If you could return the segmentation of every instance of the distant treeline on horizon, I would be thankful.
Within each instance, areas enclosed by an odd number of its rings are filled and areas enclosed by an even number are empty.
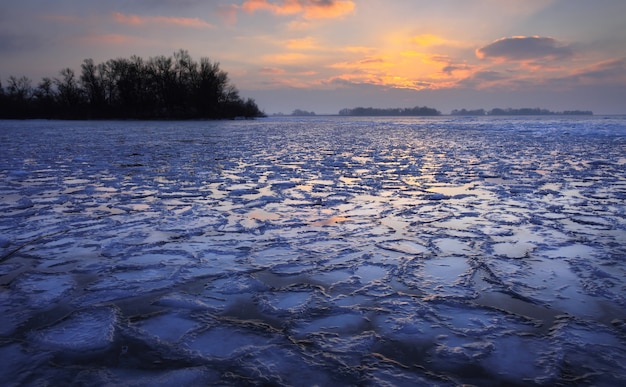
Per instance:
[[[221,70],[218,63],[212,62],[207,58],[201,58],[200,62],[195,62],[186,50],[180,50],[169,57],[162,56],[152,57],[147,60],[137,57],[113,59],[96,65],[92,59],[85,59],[81,66],[81,72],[78,76],[72,69],[66,68],[60,71],[61,78],[45,78],[33,89],[31,79],[24,76],[18,78],[11,76],[5,89],[0,82],[0,118],[20,119],[29,118],[74,119],[220,119],[242,117],[248,118],[265,116],[253,99],[242,100],[235,86],[231,84],[226,72]]]
[[[455,109],[449,114],[455,116],[510,116],[519,115],[523,116],[538,115],[593,115],[592,111],[577,110],[555,111],[539,108],[494,108],[488,111],[484,109],[475,109],[471,110],[463,109]],[[438,110],[433,108],[417,106],[413,108],[386,108],[358,107],[350,109],[346,108],[339,111],[339,116],[439,116],[443,114]],[[315,113],[297,109],[291,115],[315,115]]]
[[[593,111],[573,110],[569,110],[557,112],[539,108],[517,108],[519,109],[508,108],[504,109],[500,108],[495,108],[488,111],[484,109],[476,109],[472,110],[462,109],[458,110],[456,109],[452,110],[451,115],[458,116],[482,116],[489,115],[493,116],[510,115],[593,115]]]
[[[436,109],[427,107],[426,106],[422,107],[417,106],[413,108],[374,108],[370,107],[366,108],[362,107],[358,107],[350,109],[346,108],[339,111],[339,116],[440,116],[442,113]]]

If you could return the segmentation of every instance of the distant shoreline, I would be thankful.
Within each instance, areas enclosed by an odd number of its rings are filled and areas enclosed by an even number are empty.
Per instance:
[[[426,115],[344,115],[333,113],[323,114],[325,113],[310,115],[301,115],[279,114],[269,114],[268,117],[291,118],[303,118],[330,117],[378,117],[382,118],[389,117],[420,118],[433,118],[450,117],[473,118],[487,118],[510,117],[593,117],[616,116],[626,116],[626,113],[595,114],[567,114],[563,113],[545,114],[510,114],[488,115],[473,115],[469,114],[465,115],[458,114],[454,114]]]
[[[382,108],[366,107],[344,108],[338,112],[337,116],[354,116],[375,117],[379,116],[388,117],[416,117],[439,116],[539,116],[591,116],[595,114],[590,110],[575,110],[553,111],[543,108],[492,108],[491,110],[479,109],[453,109],[450,114],[444,114],[435,108],[416,106],[412,108]],[[291,114],[286,116],[317,116],[316,112],[299,109],[295,109]],[[278,113],[274,116],[284,116],[286,114]]]

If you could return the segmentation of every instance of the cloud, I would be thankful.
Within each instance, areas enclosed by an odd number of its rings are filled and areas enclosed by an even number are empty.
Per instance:
[[[575,73],[572,77],[582,82],[589,83],[606,83],[615,84],[619,83],[623,84],[626,83],[626,58],[620,58],[616,59],[613,59],[597,63],[581,69]]]
[[[20,35],[9,33],[0,32],[0,52],[10,53],[11,52],[25,51],[42,47],[43,43],[40,39],[34,36],[28,35]]]
[[[501,87],[506,87],[510,88],[513,87],[515,82],[511,80],[510,75],[499,71],[487,70],[478,70],[457,82],[456,86],[466,87],[478,89],[485,89]]]
[[[545,60],[560,60],[569,58],[573,56],[574,52],[569,46],[565,45],[550,37],[543,37],[533,36],[531,37],[519,36],[508,38],[503,38],[476,50],[477,57],[483,59],[491,59],[515,61],[524,61],[544,59]]]
[[[425,81],[417,80],[405,77],[381,74],[361,73],[353,73],[349,74],[343,74],[335,76],[324,82],[326,84],[340,86],[363,85],[379,86],[388,89],[401,89],[422,90],[436,88],[435,84]]]
[[[351,53],[366,54],[370,54],[375,52],[376,50],[375,48],[366,46],[346,46],[348,47],[343,47],[342,50]]]
[[[507,79],[501,72],[495,71],[490,71],[487,70],[483,71],[479,71],[475,73],[474,74],[472,78],[475,80],[480,81],[488,81],[486,82],[494,81],[498,81],[502,80]]]
[[[409,40],[412,41],[410,42],[421,46],[429,46],[443,43],[445,40],[442,38],[435,35],[429,34],[421,34],[423,35],[415,36]]]
[[[254,84],[259,85],[262,87],[278,88],[282,87],[293,88],[314,88],[319,86],[320,82],[316,77],[318,75],[318,71],[306,70],[297,66],[288,65],[284,68],[274,67],[264,67],[257,70]]]
[[[384,67],[388,67],[392,65],[385,58],[377,56],[369,56],[361,59],[357,61],[345,62],[340,62],[328,65],[329,68],[342,69],[378,69]]]
[[[264,79],[258,83],[264,87],[275,88],[289,88],[304,89],[308,89],[319,86],[319,82],[303,79],[300,77],[287,74],[276,74],[276,76]],[[265,75],[271,75],[270,73]]]
[[[296,39],[291,39],[287,41],[286,46],[287,48],[295,50],[304,50],[317,49],[319,46],[313,37],[307,37],[306,38]]]
[[[217,9],[217,13],[225,24],[232,25],[236,22],[237,18],[237,5],[220,5]]]
[[[312,1],[304,2],[309,4],[305,8],[304,17],[308,19],[333,18],[340,17],[353,11],[355,7],[355,3],[351,1],[340,1],[322,0]]]
[[[311,57],[307,55],[300,53],[279,53],[275,54],[268,54],[261,57],[261,60],[268,63],[287,65],[302,63],[306,63],[310,61]]]
[[[140,41],[135,37],[119,34],[105,34],[101,35],[91,35],[80,38],[80,42],[91,44],[111,44],[115,45],[133,43],[139,43]]]
[[[346,0],[283,0],[274,2],[267,0],[247,0],[242,5],[237,8],[249,13],[254,13],[258,11],[265,11],[270,12],[276,15],[300,15],[306,19],[320,19],[340,17],[349,13],[355,8],[355,2]]]
[[[118,23],[136,26],[141,26],[150,24],[167,25],[171,25],[184,27],[201,28],[215,28],[212,25],[198,18],[173,17],[157,16],[147,16],[117,13],[113,13],[113,17]]]
[[[195,6],[199,4],[202,4],[203,0],[150,0],[150,6],[154,7],[157,6],[162,6],[179,9],[183,7],[186,8]]]
[[[448,75],[452,75],[454,72],[463,71],[468,71],[472,69],[472,66],[470,66],[466,64],[449,64],[445,66],[444,66],[442,70],[442,72]]]
[[[49,14],[44,15],[40,16],[40,19],[49,21],[65,23],[74,23],[83,21],[83,19],[73,15],[50,14]]]
[[[259,73],[263,75],[279,75],[284,74],[287,72],[283,69],[274,67],[264,67],[259,70]]]

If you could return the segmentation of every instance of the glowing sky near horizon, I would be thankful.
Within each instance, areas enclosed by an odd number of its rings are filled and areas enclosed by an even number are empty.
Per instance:
[[[5,86],[8,76],[29,76],[35,86],[43,76],[57,77],[60,69],[67,67],[79,70],[83,59],[91,58],[98,62],[120,57],[169,55],[181,48],[188,50],[195,60],[206,57],[218,62],[245,98],[252,97],[266,113],[289,112],[296,108],[323,113],[335,113],[342,108],[359,106],[394,107],[430,106],[447,113],[453,108],[542,107],[554,110],[585,109],[601,114],[626,113],[626,0],[386,0],[246,0],[232,1],[168,0],[122,1],[24,0],[0,4],[0,79]]]

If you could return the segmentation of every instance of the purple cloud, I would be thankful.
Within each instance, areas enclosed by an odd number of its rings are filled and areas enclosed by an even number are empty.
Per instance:
[[[42,45],[41,39],[31,35],[21,35],[9,33],[0,32],[0,51],[5,53],[10,52],[26,51],[28,50],[40,48]]]
[[[476,54],[479,58],[490,59],[500,59],[516,61],[521,61],[543,59],[557,60],[560,59],[566,59],[572,56],[574,52],[571,48],[550,37],[538,37],[536,36],[530,37],[517,36],[509,38],[503,38],[476,50]]]

